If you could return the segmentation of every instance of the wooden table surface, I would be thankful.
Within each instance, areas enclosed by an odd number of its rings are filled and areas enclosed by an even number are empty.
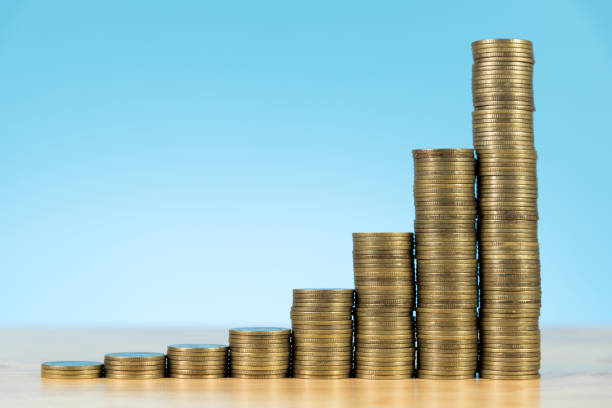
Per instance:
[[[49,380],[40,378],[40,362],[53,360],[103,360],[104,353],[122,351],[165,351],[167,344],[194,342],[227,343],[227,330],[46,330],[0,329],[0,407],[124,407],[156,407],[160,406],[213,407],[254,406],[269,408],[280,407],[414,407],[567,407],[612,407],[612,328],[595,329],[551,329],[543,331],[541,380],[518,381],[468,380],[453,381],[419,380],[374,381],[353,379],[339,380],[302,380],[298,379],[260,380],[221,379],[217,380],[189,380],[167,379],[138,381],[101,379],[89,380]]]

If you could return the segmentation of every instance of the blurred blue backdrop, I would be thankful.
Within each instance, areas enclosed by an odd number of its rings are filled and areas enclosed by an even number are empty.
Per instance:
[[[611,6],[609,2],[569,1],[442,2],[282,1],[25,1],[3,0],[0,4],[0,229],[0,259],[3,293],[0,297],[0,326],[228,326],[248,324],[288,324],[292,287],[352,287],[351,240],[352,231],[412,231],[413,214],[411,149],[427,147],[471,147],[471,40],[519,36],[535,43],[536,145],[540,158],[540,231],[544,301],[542,325],[611,323],[610,217],[612,54]]]

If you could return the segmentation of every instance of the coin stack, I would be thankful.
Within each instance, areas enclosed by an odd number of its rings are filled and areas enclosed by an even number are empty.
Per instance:
[[[217,378],[226,377],[228,365],[228,346],[216,344],[176,344],[168,346],[168,369],[169,377],[176,378],[194,379]]]
[[[353,254],[356,295],[355,324],[355,374],[356,378],[377,379],[399,379],[412,378],[414,371],[414,319],[413,315],[415,300],[413,243],[413,233],[353,233]]]
[[[52,379],[88,379],[101,377],[103,373],[103,364],[101,363],[88,361],[54,361],[52,362],[45,362],[41,364],[41,377]]]
[[[354,302],[354,289],[293,289],[293,305],[291,311],[293,338],[293,376],[297,378],[330,379],[349,378],[352,372],[353,342],[353,322],[352,317]]]
[[[416,316],[417,338],[417,376],[421,378],[444,379],[457,379],[474,378],[477,368],[478,339],[476,310],[478,302],[476,247],[476,204],[474,188],[475,174],[474,154],[472,149],[423,149],[413,151],[415,170],[414,190],[416,215],[415,224],[415,254],[417,262],[417,311]]]
[[[120,379],[153,379],[165,377],[166,363],[166,355],[162,353],[136,352],[124,352],[122,353],[108,353],[104,357],[105,374],[107,378]]]
[[[290,360],[290,329],[269,327],[231,328],[229,332],[230,356],[230,364],[231,376],[237,378],[283,378],[288,376]]]
[[[511,39],[492,39],[472,42],[474,60],[472,85],[475,110],[473,114],[473,135],[478,161],[478,239],[481,291],[479,318],[480,332],[480,377],[494,379],[509,379],[538,378],[540,364],[540,341],[539,318],[541,298],[539,248],[537,234],[537,191],[536,152],[534,146],[533,119],[534,104],[532,81],[534,58],[531,41]]]

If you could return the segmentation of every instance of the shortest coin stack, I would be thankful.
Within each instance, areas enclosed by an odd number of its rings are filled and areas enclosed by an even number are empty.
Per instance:
[[[190,379],[221,378],[225,377],[227,373],[228,357],[228,346],[216,344],[176,344],[168,346],[168,371],[169,377]]]
[[[101,363],[88,361],[55,361],[51,362],[45,362],[41,364],[41,378],[60,379],[88,379],[101,377],[103,373],[103,364]]]
[[[105,373],[107,378],[118,379],[155,379],[165,377],[166,361],[166,355],[162,353],[140,352],[124,352],[122,353],[112,353],[106,354],[104,359],[105,363]]]
[[[290,338],[291,330],[286,328],[262,327],[231,328],[229,332],[231,378],[284,378],[288,376],[290,359]]]

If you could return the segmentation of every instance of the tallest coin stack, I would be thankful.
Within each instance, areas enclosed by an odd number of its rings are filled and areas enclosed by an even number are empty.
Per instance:
[[[533,117],[534,105],[532,79],[534,59],[531,41],[510,39],[493,39],[472,42],[472,50],[474,58],[472,87],[475,110],[473,114],[473,135],[478,163],[478,239],[481,291],[479,320],[480,330],[480,377],[494,379],[515,379],[538,378],[540,364],[540,341],[539,318],[541,299],[539,248],[537,236],[537,194],[536,155],[533,137]]]

